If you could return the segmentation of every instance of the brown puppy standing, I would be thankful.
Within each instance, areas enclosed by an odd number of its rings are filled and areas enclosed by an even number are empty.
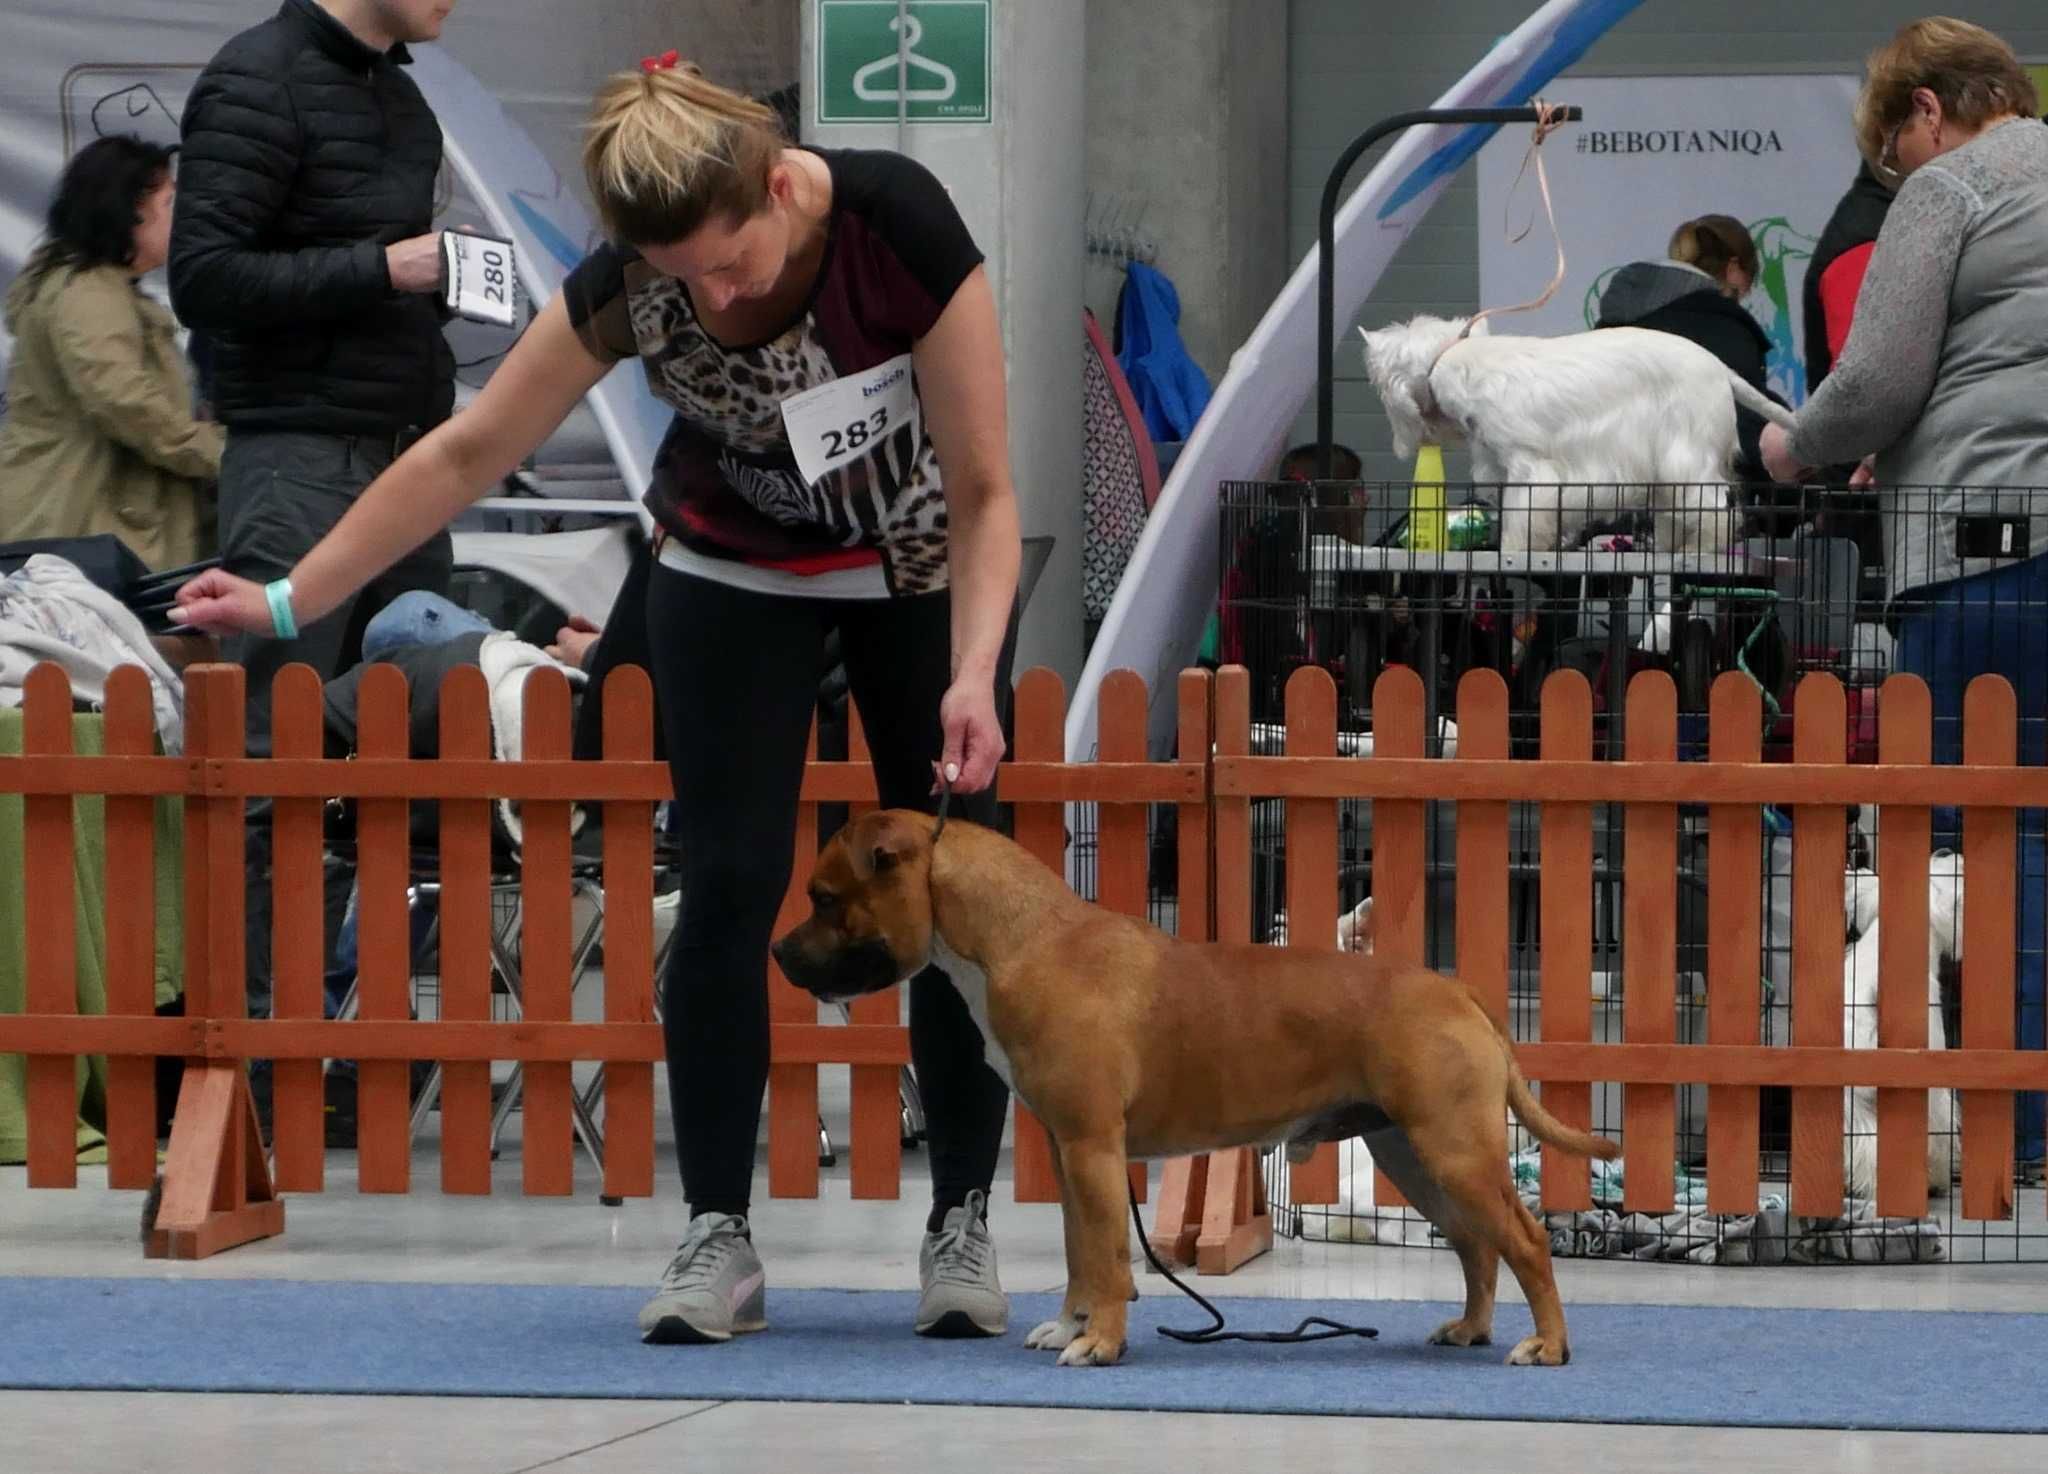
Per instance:
[[[1153,926],[1086,903],[1027,851],[990,830],[954,821],[936,841],[930,816],[887,810],[854,820],[821,854],[810,887],[813,915],[774,945],[775,956],[790,979],[827,1002],[888,988],[937,960],[961,989],[982,1029],[989,1059],[1049,1130],[1060,1184],[1069,1282],[1060,1316],[1029,1333],[1027,1347],[1060,1349],[1061,1365],[1111,1365],[1123,1354],[1132,1287],[1126,1226],[1126,1158],[1174,1157],[1235,1146],[1370,1136],[1375,1161],[1457,1249],[1468,1287],[1464,1313],[1431,1336],[1442,1345],[1490,1342],[1498,1262],[1505,1258],[1531,1306],[1536,1332],[1513,1348],[1510,1363],[1561,1365],[1570,1355],[1545,1232],[1521,1201],[1510,1175],[1503,1103],[1545,1144],[1582,1155],[1617,1156],[1615,1144],[1564,1126],[1540,1108],[1514,1062],[1507,1033],[1467,985],[1425,969],[1360,955],[1178,941]]]

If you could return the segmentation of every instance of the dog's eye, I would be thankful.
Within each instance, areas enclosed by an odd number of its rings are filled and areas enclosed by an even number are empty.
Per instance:
[[[814,910],[822,914],[829,914],[836,911],[839,905],[839,898],[830,892],[812,891],[810,898]]]

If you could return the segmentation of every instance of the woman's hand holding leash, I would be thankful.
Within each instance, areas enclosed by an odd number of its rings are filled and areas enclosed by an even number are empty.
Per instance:
[[[954,681],[941,700],[940,715],[943,743],[941,760],[935,766],[934,795],[941,791],[940,780],[951,774],[951,789],[961,793],[977,793],[987,788],[994,780],[996,768],[1005,750],[1005,742],[997,716],[992,681],[964,676]]]

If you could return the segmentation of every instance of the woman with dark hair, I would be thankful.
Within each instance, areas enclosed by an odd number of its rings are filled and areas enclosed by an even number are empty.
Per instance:
[[[211,552],[210,484],[218,474],[223,438],[220,427],[195,419],[190,385],[170,312],[137,289],[137,279],[163,265],[167,255],[174,189],[171,151],[125,135],[99,138],[79,151],[64,171],[47,217],[47,240],[30,257],[5,298],[4,323],[16,340],[8,381],[8,413],[0,428],[0,537],[9,540],[113,533],[154,569],[182,566]]]

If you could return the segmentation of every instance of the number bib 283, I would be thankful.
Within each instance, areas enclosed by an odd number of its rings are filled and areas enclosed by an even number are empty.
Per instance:
[[[913,386],[912,356],[907,352],[869,369],[809,389],[782,401],[782,414],[797,467],[807,484],[813,485],[831,472],[873,449],[876,443],[916,417],[917,403]]]

